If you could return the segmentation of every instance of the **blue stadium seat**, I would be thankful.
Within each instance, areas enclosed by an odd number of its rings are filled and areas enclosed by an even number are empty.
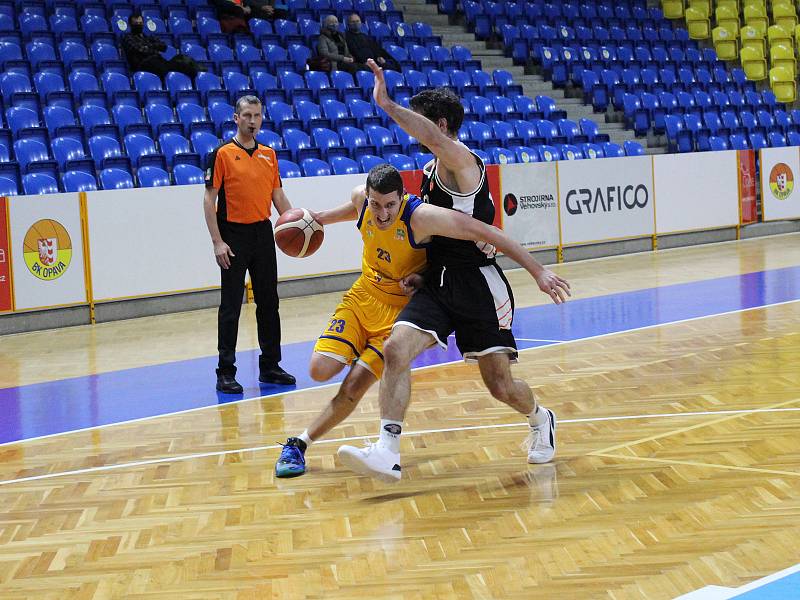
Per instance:
[[[26,173],[34,171],[51,171],[55,172],[57,168],[57,163],[51,159],[47,146],[43,143],[34,139],[21,139],[14,142],[13,146],[15,155],[20,167],[21,173]]]
[[[320,103],[325,100],[330,99],[335,101],[338,97],[338,93],[336,89],[331,86],[327,73],[319,71],[309,71],[305,73],[305,81],[307,86],[312,92],[316,101]]]
[[[45,123],[51,138],[58,136],[66,136],[73,137],[82,142],[83,138],[83,128],[77,124],[75,117],[71,110],[60,106],[46,106],[43,111]]]
[[[165,156],[168,168],[171,169],[178,164],[189,164],[195,166],[200,167],[201,163],[201,159],[199,154],[192,151],[189,140],[178,133],[173,133],[167,132],[159,135],[159,145],[162,152]]]
[[[0,196],[15,196],[19,194],[17,183],[13,180],[7,177],[0,176]]]
[[[312,132],[312,137],[315,146],[321,150],[324,159],[329,161],[332,156],[347,156],[348,150],[342,144],[338,134],[336,132],[326,128],[315,128]]]
[[[310,137],[302,130],[291,128],[287,128],[283,130],[283,136],[286,147],[292,154],[294,162],[300,163],[306,158],[321,158],[321,153],[320,149],[312,145]]]
[[[195,166],[188,164],[179,164],[174,167],[173,174],[176,185],[181,185],[204,184],[204,174],[203,170]]]
[[[176,121],[171,107],[159,104],[150,104],[145,107],[145,115],[147,120],[154,135],[159,135],[163,133],[175,133],[180,134],[184,131],[182,124]]]
[[[168,72],[165,78],[166,87],[170,94],[172,103],[176,104],[182,102],[190,102],[198,104],[202,101],[201,94],[194,86],[191,79],[187,75],[177,72]]]
[[[641,156],[645,154],[644,149],[640,143],[630,140],[626,140],[623,145],[626,156]]]
[[[518,163],[524,163],[539,162],[539,155],[537,149],[527,146],[516,146],[513,148],[517,164]]]
[[[190,138],[193,150],[197,154],[201,157],[201,166],[206,169],[207,166],[206,161],[208,156],[219,144],[219,140],[216,135],[205,131],[195,131],[191,133]]]
[[[117,139],[119,135],[117,126],[112,124],[108,111],[102,107],[94,105],[83,105],[78,107],[77,113],[84,130],[86,136],[93,135],[108,135]]]
[[[138,108],[125,104],[121,105],[115,105],[112,109],[112,114],[115,122],[122,134],[137,133],[150,136],[152,132],[150,125],[144,122],[144,118],[141,112]]]
[[[267,114],[275,129],[282,130],[286,128],[302,128],[302,121],[295,117],[292,106],[283,102],[274,102],[267,106]]]
[[[333,174],[335,175],[356,174],[360,172],[359,164],[354,160],[345,156],[332,156],[329,160]]]
[[[59,45],[59,54],[67,72],[83,71],[93,74],[95,73],[95,66],[94,61],[89,60],[89,54],[84,44],[73,40],[64,40]]]
[[[209,115],[219,135],[224,138],[223,129],[227,126],[231,125],[236,126],[233,119],[234,115],[234,107],[229,104],[221,102],[216,102],[209,107]]]
[[[368,125],[363,129],[366,135],[371,144],[375,146],[379,154],[398,153],[402,151],[401,145],[396,142],[393,133],[384,127],[377,125]]]
[[[366,135],[362,130],[355,127],[345,126],[339,127],[339,133],[342,139],[343,145],[351,151],[351,156],[357,160],[364,154],[373,155],[376,151],[375,146],[369,143]]]
[[[189,136],[201,131],[211,133],[216,140],[216,125],[209,120],[203,107],[197,104],[185,102],[178,104],[176,111],[178,118],[183,125],[184,135]]]
[[[143,166],[137,170],[137,179],[138,177],[140,187],[158,187],[171,185],[169,174],[163,169],[153,166]]]
[[[38,95],[34,92],[30,81],[27,75],[15,72],[8,72],[0,75],[0,92],[6,106],[17,106],[31,109],[38,112],[39,104]]]
[[[93,43],[91,47],[91,56],[102,73],[110,73],[112,72],[127,75],[127,63],[121,59],[120,55],[115,45],[105,40],[98,40]]]
[[[330,120],[322,117],[319,105],[313,102],[305,101],[301,101],[294,102],[294,107],[298,117],[303,121],[303,127],[307,130],[312,130],[318,127],[330,128],[331,124]]]
[[[434,159],[434,154],[423,152],[417,152],[411,155],[414,160],[417,169],[423,169],[427,163]]]
[[[164,166],[164,156],[157,151],[154,141],[149,136],[134,133],[125,135],[123,140],[127,155],[130,159],[132,164],[136,169],[145,166],[155,166],[161,168]]]
[[[279,171],[282,178],[291,178],[302,177],[302,173],[299,166],[295,162],[287,160],[279,160]]]
[[[496,147],[491,149],[490,155],[494,164],[511,164],[516,162],[516,158],[514,152],[505,148]]]
[[[97,190],[97,182],[94,175],[88,172],[71,170],[61,174],[62,185],[65,192],[78,192],[93,191]]]
[[[310,89],[306,85],[305,81],[302,76],[297,73],[288,71],[282,71],[278,77],[280,84],[288,98],[293,102],[301,100],[313,101],[313,95]]]
[[[112,167],[124,167],[129,170],[130,162],[128,157],[123,156],[119,143],[115,138],[103,135],[96,135],[89,138],[88,145],[91,157],[93,158],[97,169]]]
[[[61,171],[74,170],[91,171],[95,168],[92,160],[86,156],[83,145],[80,141],[69,137],[58,137],[53,139],[51,144],[54,157]]]
[[[41,173],[30,173],[23,176],[22,181],[24,193],[28,195],[37,195],[55,193],[59,192],[57,181],[52,175]]]
[[[249,77],[241,73],[230,71],[223,74],[223,80],[228,93],[229,102],[234,105],[241,96],[248,95],[255,95],[256,91],[254,89]]]
[[[34,83],[39,95],[41,105],[60,106],[72,110],[74,109],[74,102],[72,93],[66,90],[63,78],[58,74],[50,72],[39,72],[34,75]]]
[[[352,117],[356,119],[359,127],[366,129],[366,126],[378,126],[382,124],[382,119],[376,113],[373,105],[369,102],[358,99],[352,99],[347,102],[348,109]]]
[[[378,156],[367,154],[365,154],[358,159],[362,172],[367,173],[375,166],[386,163],[386,160]]]
[[[134,86],[139,96],[140,103],[144,105],[151,103],[157,103],[169,105],[169,93],[164,90],[160,78],[152,73],[139,71],[133,74],[133,78]]]
[[[400,153],[388,153],[384,155],[384,159],[397,169],[401,171],[407,171],[414,170],[416,167],[414,160],[410,156]]]
[[[101,188],[105,190],[114,189],[128,189],[134,187],[133,179],[130,173],[122,169],[116,168],[108,168],[101,171],[99,176]]]
[[[301,168],[305,176],[326,176],[331,175],[331,168],[325,161],[314,158],[306,158],[301,161]]]
[[[79,99],[81,104],[95,104],[101,106],[107,106],[107,98],[105,93],[101,91],[98,81],[94,74],[83,71],[74,71],[69,74],[68,80],[70,88],[74,96]]]
[[[560,156],[560,152],[555,146],[547,145],[542,145],[538,147],[540,159],[540,161],[545,162],[551,162],[559,160]]]

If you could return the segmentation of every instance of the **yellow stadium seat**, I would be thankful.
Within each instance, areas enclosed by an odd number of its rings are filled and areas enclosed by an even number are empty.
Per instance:
[[[764,9],[766,12],[766,4],[765,0],[745,0],[743,4],[743,7],[751,6],[760,7]]]
[[[688,0],[688,8],[695,8],[705,13],[703,14],[710,15],[711,13],[711,0]]]
[[[770,85],[777,101],[784,103],[793,103],[796,98],[796,85],[793,73],[784,68],[778,67],[774,67],[769,71]]]
[[[741,28],[740,33],[740,45],[741,49],[748,48],[756,48],[760,53],[761,57],[766,56],[766,41],[763,36],[755,27],[747,25]]]
[[[748,25],[759,28],[761,31],[766,32],[769,23],[768,22],[767,15],[765,7],[753,4],[744,6],[744,22]]]
[[[784,44],[794,48],[794,42],[792,34],[789,32],[794,30],[794,28],[788,30],[780,25],[773,25],[768,28],[767,37],[769,46],[776,44]]]
[[[774,23],[783,27],[789,31],[793,31],[795,26],[798,24],[797,14],[794,5],[779,4],[777,5],[773,5],[772,12]]]
[[[736,60],[738,57],[738,42],[736,36],[730,31],[722,27],[717,27],[712,30],[712,36],[713,44],[719,59],[724,60]]]
[[[800,24],[794,28],[794,46],[797,51],[800,52]]]
[[[739,5],[738,0],[718,0],[715,5],[718,7],[724,7],[733,10],[737,16],[739,12]]]
[[[733,33],[734,37],[738,35],[739,27],[739,15],[731,6],[718,6],[715,11],[717,26],[725,29]]]
[[[764,80],[767,76],[767,62],[763,55],[757,49],[750,47],[743,47],[740,52],[740,57],[744,71],[748,79],[755,81]]]
[[[683,0],[662,0],[662,10],[665,17],[669,19],[681,19],[684,15],[684,4]]]
[[[782,44],[775,44],[770,47],[770,67],[775,68],[785,68],[794,74],[796,71],[796,61],[793,48],[790,46]]]
[[[705,39],[710,37],[710,21],[707,14],[703,14],[702,10],[693,8],[687,8],[685,11],[685,17],[690,38],[695,39]]]

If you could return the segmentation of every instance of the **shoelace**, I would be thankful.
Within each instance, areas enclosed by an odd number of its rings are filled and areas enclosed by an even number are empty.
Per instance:
[[[297,446],[289,445],[278,442],[277,443],[282,446],[282,450],[281,454],[279,458],[279,462],[302,462],[304,459],[302,451]]]
[[[531,428],[529,434],[520,446],[523,450],[529,451],[537,445],[540,438],[542,432],[541,428],[536,428],[538,429]]]

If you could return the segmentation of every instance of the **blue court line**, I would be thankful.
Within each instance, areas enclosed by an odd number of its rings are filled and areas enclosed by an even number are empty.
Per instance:
[[[730,596],[731,600],[800,600],[800,572],[796,572],[767,583],[738,595]]]
[[[297,389],[307,389],[320,386],[307,376],[307,366],[314,341],[283,345],[282,366],[297,377],[297,386],[258,385],[258,350],[238,352],[238,378],[245,388],[243,396],[219,394],[214,390],[216,357],[207,357],[23,386],[0,389],[0,444],[195,409],[244,399],[281,394]],[[516,337],[528,340],[558,340],[571,341],[796,300],[800,299],[800,266],[574,300],[562,305],[547,305],[519,308],[515,316],[513,330]],[[414,362],[417,368],[461,360],[452,342],[446,351],[436,348],[427,351]],[[519,349],[553,345],[549,342],[519,341]],[[341,381],[343,374],[331,381]]]

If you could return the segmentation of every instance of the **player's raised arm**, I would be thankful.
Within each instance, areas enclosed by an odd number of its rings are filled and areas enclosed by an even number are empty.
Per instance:
[[[540,290],[549,296],[556,304],[563,303],[571,295],[569,283],[539,263],[520,245],[499,229],[459,212],[438,207],[425,203],[415,210],[411,218],[411,225],[416,239],[423,239],[435,235],[458,239],[488,242],[526,269],[536,281]]]
[[[383,70],[372,59],[368,59],[367,64],[371,69],[375,77],[373,96],[377,104],[406,132],[418,140],[420,144],[426,147],[449,169],[457,173],[463,169],[475,169],[475,159],[467,147],[443,133],[439,124],[435,123],[424,116],[401,106],[392,100],[388,95]]]

